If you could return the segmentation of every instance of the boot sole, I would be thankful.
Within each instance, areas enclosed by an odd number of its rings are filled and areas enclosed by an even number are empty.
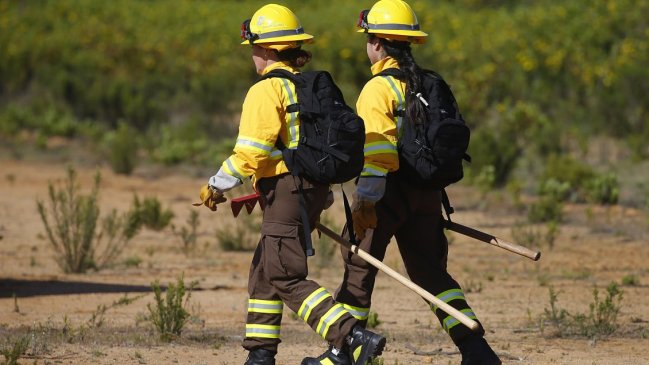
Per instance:
[[[381,336],[377,334],[373,334],[369,341],[367,341],[366,347],[362,349],[361,353],[357,362],[353,362],[353,358],[352,360],[353,364],[358,365],[365,365],[377,356],[381,355],[383,351],[386,341],[385,337]]]

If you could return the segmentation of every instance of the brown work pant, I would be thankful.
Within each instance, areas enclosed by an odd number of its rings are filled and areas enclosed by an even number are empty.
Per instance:
[[[261,179],[258,183],[258,189],[265,204],[260,241],[255,251],[250,270],[248,288],[250,297],[247,317],[246,336],[242,346],[248,350],[263,348],[275,352],[279,343],[279,329],[281,325],[281,301],[300,316],[303,320],[326,340],[339,348],[343,346],[346,337],[357,322],[355,318],[340,305],[333,300],[331,294],[314,281],[307,279],[308,271],[304,235],[300,214],[299,192],[297,188],[301,183],[311,230],[322,211],[327,197],[328,185],[320,184],[312,184],[307,181],[287,174],[274,177]]]
[[[395,236],[407,272],[412,281],[426,290],[476,320],[475,315],[467,303],[459,285],[447,271],[448,242],[443,232],[443,218],[441,214],[441,192],[430,189],[414,186],[395,174],[388,174],[385,195],[376,205],[377,227],[360,242],[359,247],[379,260],[383,260],[391,238]],[[371,296],[373,291],[377,269],[343,247],[341,251],[345,264],[345,271],[343,281],[337,291],[335,297],[338,302],[353,306],[367,313],[371,305]],[[472,332],[466,327],[456,322],[440,309],[432,306],[433,311],[456,344]]]

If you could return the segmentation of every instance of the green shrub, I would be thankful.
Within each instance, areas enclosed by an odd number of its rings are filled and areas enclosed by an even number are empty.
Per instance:
[[[586,314],[583,313],[571,314],[565,310],[561,309],[556,305],[559,293],[555,291],[553,287],[549,287],[550,299],[550,309],[545,309],[540,321],[542,329],[546,321],[555,326],[559,331],[560,335],[573,336],[582,336],[590,338],[610,336],[618,327],[617,320],[623,298],[623,292],[619,290],[616,283],[611,282],[606,289],[606,295],[602,301],[599,297],[599,292],[597,286],[593,290],[593,302],[589,304],[589,312]]]
[[[108,158],[111,167],[114,172],[119,174],[130,175],[136,166],[137,164],[138,143],[136,130],[130,127],[127,123],[121,122],[116,131],[107,134]]]
[[[588,337],[607,336],[611,334],[618,328],[617,319],[620,309],[620,305],[623,298],[623,292],[618,289],[617,284],[613,282],[609,284],[606,290],[606,295],[602,302],[599,298],[599,293],[596,286],[593,290],[593,302],[589,304],[589,315],[577,315],[575,318],[581,330],[581,334]]]
[[[90,318],[87,322],[88,326],[92,328],[96,328],[100,327],[104,324],[105,316],[106,312],[111,309],[123,306],[129,305],[146,295],[144,294],[129,298],[126,293],[124,296],[108,305],[102,304],[98,305],[96,309],[92,314]]]
[[[101,230],[97,236],[95,253],[93,261],[96,268],[103,268],[113,264],[131,240],[140,229],[140,224],[138,219],[132,214],[132,210],[126,213],[119,214],[113,209],[110,214],[103,218],[101,224]]]
[[[60,267],[66,272],[82,273],[92,268],[97,269],[112,264],[139,229],[138,220],[130,212],[120,215],[114,210],[100,221],[99,231],[97,231],[100,213],[98,199],[101,177],[99,173],[96,174],[91,192],[87,195],[80,194],[75,170],[70,166],[67,171],[67,179],[62,189],[57,189],[50,181],[49,186],[49,195],[50,205],[49,210],[43,201],[37,200],[38,211],[45,228],[47,236],[57,255],[57,261]]]
[[[30,342],[29,337],[25,336],[7,344],[0,349],[0,353],[4,356],[5,360],[1,363],[4,365],[18,365],[18,361],[22,355],[26,352],[29,346]]]
[[[531,205],[528,214],[528,219],[531,223],[548,222],[560,222],[562,219],[563,202],[567,199],[570,189],[570,185],[566,182],[560,182],[551,178],[544,181],[539,185],[538,189],[539,199]]]
[[[550,321],[550,323],[556,326],[561,328],[567,326],[567,322],[569,318],[570,314],[565,310],[561,309],[557,306],[558,296],[561,292],[555,291],[554,287],[550,286],[548,289],[549,291],[549,295],[550,309],[544,309],[544,319]]]
[[[486,189],[491,187],[504,185],[512,172],[521,153],[521,149],[518,145],[516,136],[505,135],[499,131],[494,131],[489,128],[480,128],[472,135],[468,153],[472,156],[472,162],[469,167],[472,176],[478,176],[483,177],[478,183]]]
[[[584,163],[579,162],[566,155],[551,155],[546,161],[545,170],[542,177],[542,180],[547,180],[552,179],[556,181],[567,183],[572,189],[582,186],[583,182],[590,180],[591,178],[595,176],[595,172],[589,166]]]
[[[496,183],[496,168],[492,165],[487,165],[482,168],[477,175],[473,179],[474,183],[478,188],[483,196],[483,197],[491,190],[495,187]]]
[[[595,176],[590,180],[588,181],[587,186],[586,185],[588,201],[599,204],[615,204],[618,202],[620,189],[617,177],[615,174],[609,173]]]
[[[625,275],[622,279],[621,284],[627,286],[637,286],[640,284],[639,280],[637,276],[633,274],[628,274],[630,275]]]
[[[183,246],[182,247],[182,251],[186,256],[195,251],[197,240],[197,231],[200,224],[198,211],[192,209],[190,212],[190,215],[187,220],[187,225],[182,227],[178,232],[172,224],[172,230],[177,236],[181,238]]]
[[[163,209],[159,200],[155,197],[147,197],[141,202],[136,193],[133,198],[131,214],[134,215],[140,224],[148,228],[156,231],[160,231],[167,227],[174,216],[173,212],[169,209]]]
[[[222,250],[227,251],[249,251],[254,250],[258,242],[261,225],[254,213],[250,215],[244,214],[239,215],[233,225],[223,226],[219,227],[216,232],[217,241]]]
[[[520,224],[516,224],[511,229],[511,234],[514,241],[526,247],[538,247],[542,239],[542,234],[539,230]]]
[[[190,285],[190,292],[186,291],[182,276],[177,279],[176,285],[169,283],[165,297],[162,296],[162,289],[157,281],[151,284],[154,293],[155,305],[146,304],[150,314],[149,319],[153,324],[163,341],[170,341],[180,335],[190,316],[189,312],[185,309],[191,295],[191,289],[194,284]]]

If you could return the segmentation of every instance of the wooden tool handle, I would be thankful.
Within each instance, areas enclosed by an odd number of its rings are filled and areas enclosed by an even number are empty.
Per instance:
[[[368,253],[362,250],[357,246],[352,244],[325,226],[318,222],[315,228],[340,244],[348,248],[364,260],[415,292],[425,299],[456,319],[473,331],[477,331],[480,327],[478,323],[453,307],[436,297],[380,261]]]
[[[450,230],[501,248],[528,258],[538,262],[541,256],[541,252],[532,250],[526,247],[505,241],[489,234],[458,223],[445,220],[445,227]]]

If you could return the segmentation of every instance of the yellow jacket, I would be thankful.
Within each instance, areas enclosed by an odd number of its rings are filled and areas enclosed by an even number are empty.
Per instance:
[[[378,76],[368,81],[360,93],[356,106],[358,115],[365,121],[366,138],[364,149],[365,160],[363,169],[361,177],[383,177],[399,168],[399,161],[397,147],[397,143],[403,119],[394,115],[395,110],[405,110],[405,83],[391,76]],[[397,60],[387,57],[375,63],[371,68],[372,74],[375,75],[388,68],[398,68]]]
[[[299,138],[299,120],[297,112],[291,113],[286,112],[286,107],[297,102],[297,98],[294,85],[289,80],[278,78],[269,78],[254,84],[249,90],[243,103],[237,140],[231,156],[223,162],[222,171],[241,180],[252,176],[254,185],[261,178],[274,176],[288,172],[281,153],[275,146],[278,136],[287,148],[296,148]],[[284,69],[294,73],[299,72],[285,62],[276,62],[263,69],[262,76],[275,69]]]

